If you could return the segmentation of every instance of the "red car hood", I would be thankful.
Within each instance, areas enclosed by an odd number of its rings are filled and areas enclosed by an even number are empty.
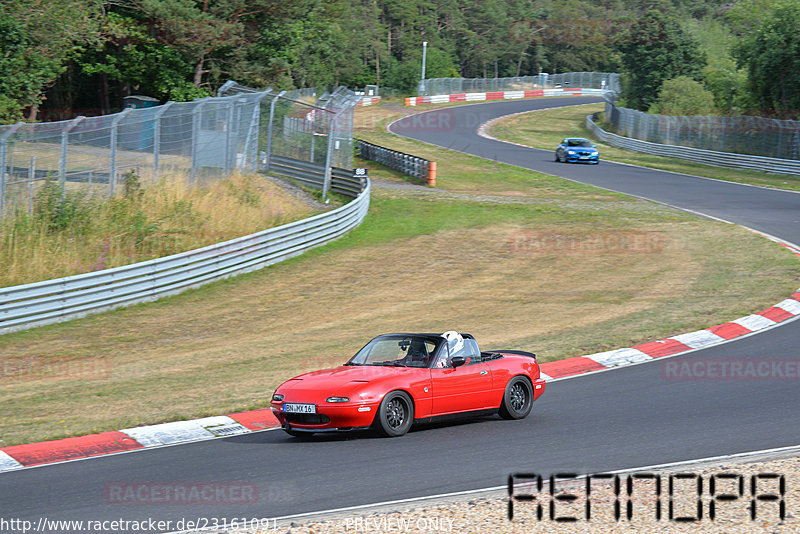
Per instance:
[[[399,374],[422,370],[398,367],[376,366],[341,366],[336,368],[317,371],[304,374],[287,381],[278,388],[282,390],[293,390],[297,389],[310,390],[326,390],[371,382],[387,377],[393,377]]]
[[[320,403],[330,396],[349,396],[353,402],[378,400],[384,394],[385,382],[389,381],[393,383],[398,379],[404,384],[429,377],[430,370],[426,368],[411,368],[380,366],[342,366],[335,368],[307,373],[286,381],[277,388],[276,392],[284,395],[284,402],[307,402]]]

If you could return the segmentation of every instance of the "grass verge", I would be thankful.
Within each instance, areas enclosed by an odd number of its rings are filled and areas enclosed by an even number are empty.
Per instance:
[[[704,165],[676,158],[669,158],[628,151],[605,144],[593,137],[585,125],[586,116],[604,109],[604,104],[588,104],[555,109],[536,111],[504,118],[493,123],[488,130],[489,134],[499,139],[520,143],[538,148],[553,150],[562,139],[570,136],[590,138],[597,142],[601,159],[675,172],[773,188],[800,191],[800,176],[771,174],[764,172],[725,168]]]
[[[167,177],[157,184],[142,187],[135,175],[128,175],[124,194],[110,200],[82,191],[62,191],[55,182],[49,182],[36,193],[33,212],[18,210],[15,214],[0,221],[0,287],[4,287],[105,269],[161,257],[249,234],[310,215],[312,210],[271,182],[257,175],[237,175],[199,187],[191,187],[179,176]]]
[[[474,334],[482,347],[533,350],[545,361],[638,343],[717,324],[772,305],[796,289],[800,266],[790,252],[739,227],[700,219],[674,209],[425,145],[416,145],[440,163],[440,177],[448,191],[410,187],[374,188],[370,211],[363,225],[339,240],[281,264],[166,299],[65,323],[0,337],[2,359],[0,446],[265,407],[275,385],[297,373],[341,363],[373,336],[383,332],[460,330]],[[403,151],[405,141],[374,131],[387,145]],[[390,178],[390,171],[377,169],[374,173]]]

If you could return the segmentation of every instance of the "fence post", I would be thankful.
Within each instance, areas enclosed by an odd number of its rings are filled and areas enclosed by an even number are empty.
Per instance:
[[[239,84],[233,80],[227,80],[222,86],[218,88],[217,95],[217,97],[224,97],[226,92],[230,89]]]
[[[273,134],[273,127],[275,108],[278,99],[284,95],[287,91],[280,91],[272,100],[270,104],[270,112],[268,128],[267,142],[265,172],[270,172],[270,167],[272,146]]]
[[[133,110],[129,108],[119,113],[113,118],[111,126],[111,133],[110,146],[111,154],[110,159],[109,188],[109,196],[112,197],[115,195],[117,183],[117,171],[116,156],[118,136],[118,123]]]
[[[21,122],[19,122],[9,127],[0,137],[0,217],[3,217],[5,213],[6,179],[7,169],[7,151],[8,139],[25,123]],[[13,173],[13,167],[11,172]]]
[[[29,192],[28,207],[28,211],[29,215],[33,215],[33,202],[34,192],[35,170],[35,157],[31,156],[29,160],[28,175],[28,188]]]
[[[167,101],[156,113],[154,119],[155,123],[154,128],[154,142],[153,153],[154,157],[153,176],[153,181],[156,182],[158,178],[160,153],[161,135],[161,120],[166,111],[175,103],[172,101]]]
[[[327,194],[330,189],[331,175],[332,171],[331,168],[333,151],[336,135],[336,124],[339,117],[345,110],[346,108],[336,113],[333,114],[328,131],[328,140],[326,154],[326,159],[324,172],[322,200],[326,200]]]
[[[206,98],[199,100],[197,106],[192,111],[192,128],[191,151],[191,160],[190,185],[195,185],[197,174],[197,163],[198,145],[200,129],[200,114],[208,98]]]
[[[270,88],[258,94],[253,101],[253,113],[249,129],[245,141],[245,145],[242,154],[243,154],[241,168],[246,167],[250,151],[252,150],[252,173],[258,172],[258,136],[261,110],[260,112],[261,101],[270,93],[271,89]]]
[[[310,149],[309,160],[312,164],[314,162],[315,150],[315,146],[316,132],[315,132],[313,123],[312,121],[311,136],[311,144]]]
[[[59,185],[61,190],[62,198],[65,193],[66,170],[67,160],[67,151],[69,134],[79,123],[86,118],[83,116],[79,116],[69,122],[69,123],[61,133],[61,150],[59,170]]]
[[[236,158],[233,152],[232,144],[233,136],[233,124],[235,112],[235,98],[231,98],[228,103],[228,107],[226,115],[225,142],[225,148],[224,155],[225,159],[223,168],[227,173],[232,167],[231,163],[232,157]]]
[[[328,140],[326,152],[326,157],[324,171],[322,195],[322,200],[325,201],[327,197],[327,194],[330,188],[331,174],[331,166],[332,152],[333,148],[332,143],[334,138],[332,128],[329,128],[328,135]],[[313,131],[312,133],[312,141],[313,139]]]
[[[7,131],[0,140],[0,218],[4,217],[5,209],[5,195],[6,185],[7,163],[7,139],[10,134]]]

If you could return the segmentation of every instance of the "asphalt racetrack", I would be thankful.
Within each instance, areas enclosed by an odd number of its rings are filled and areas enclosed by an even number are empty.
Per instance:
[[[745,361],[798,358],[799,320],[736,341],[669,359],[551,383],[526,420],[506,421],[493,417],[461,423],[424,427],[396,440],[360,435],[325,436],[302,442],[278,430],[9,472],[0,475],[0,517],[37,521],[42,517],[61,520],[145,519],[172,520],[171,531],[179,519],[274,517],[407,498],[503,485],[511,472],[567,472],[590,473],[800,444],[800,389],[796,380],[704,381],[671,380],[664,377],[664,364],[703,357]],[[555,163],[552,151],[528,149],[479,137],[476,127],[491,118],[527,110],[590,102],[597,98],[573,97],[525,100],[444,108],[395,123],[392,128],[395,133],[460,151],[677,206],[751,227],[795,243],[800,242],[800,195],[606,162],[593,166]],[[236,504],[180,504],[142,501],[133,505],[116,504],[108,489],[138,482],[177,484],[204,482],[253,488],[252,497]]]

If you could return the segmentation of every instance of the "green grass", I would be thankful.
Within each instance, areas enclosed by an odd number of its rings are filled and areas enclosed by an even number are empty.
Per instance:
[[[554,150],[555,146],[565,137],[585,137],[593,140],[598,144],[601,160],[620,162],[663,170],[773,188],[800,191],[800,176],[771,174],[764,172],[734,169],[704,165],[683,160],[632,152],[604,144],[594,137],[584,124],[587,115],[604,109],[604,104],[587,104],[548,110],[536,111],[504,118],[493,123],[488,130],[489,134],[499,139],[520,143],[538,148]]]

